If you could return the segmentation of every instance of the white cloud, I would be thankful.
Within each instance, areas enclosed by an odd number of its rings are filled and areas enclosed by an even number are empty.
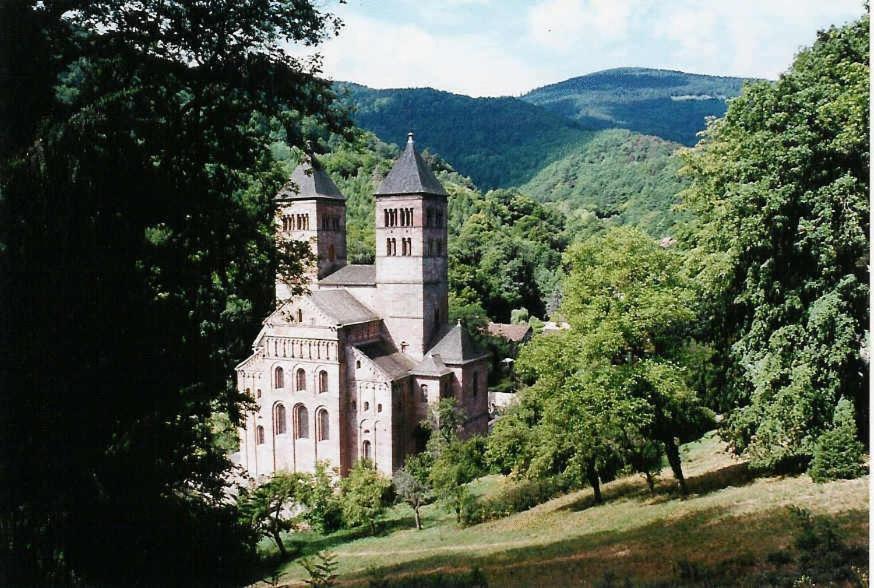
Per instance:
[[[545,0],[530,8],[528,14],[529,34],[535,42],[552,49],[567,50],[585,40],[602,41],[613,41],[625,38],[628,35],[635,7],[631,0]]]
[[[440,89],[476,96],[518,94],[544,82],[541,77],[545,72],[539,72],[521,59],[513,56],[509,48],[502,47],[499,42],[483,34],[469,35],[436,34],[412,24],[393,24],[358,15],[344,16],[345,26],[340,36],[327,42],[319,49],[323,56],[325,73],[333,79],[360,82],[377,88],[430,86]]]

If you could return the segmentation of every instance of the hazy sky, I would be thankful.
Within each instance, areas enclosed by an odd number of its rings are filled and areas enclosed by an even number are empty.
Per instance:
[[[857,18],[863,13],[862,0],[531,0],[348,0],[348,4],[332,7],[347,23],[340,36],[321,47],[326,73],[332,79],[358,82],[377,88],[427,86],[477,96],[517,95],[535,87],[607,68],[629,66],[664,68],[704,74],[773,78],[788,67],[796,50],[813,42],[817,30]]]

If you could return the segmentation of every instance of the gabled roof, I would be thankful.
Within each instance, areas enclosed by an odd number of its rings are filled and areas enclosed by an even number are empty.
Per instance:
[[[437,342],[428,352],[429,355],[439,355],[445,364],[462,364],[489,356],[489,354],[478,347],[464,328],[459,321],[455,326],[450,328],[437,338]]]
[[[399,352],[384,341],[354,346],[363,353],[370,359],[384,372],[393,380],[407,376],[414,363],[409,357]]]
[[[318,281],[322,285],[355,286],[373,286],[376,282],[376,269],[374,265],[346,265]]]
[[[309,161],[304,161],[293,170],[289,182],[277,193],[274,199],[282,201],[318,199],[346,200],[345,198],[326,172],[317,164],[313,166]]]
[[[359,301],[346,290],[338,289],[315,290],[308,296],[316,307],[341,325],[365,322],[380,319],[378,315]]]
[[[487,327],[489,334],[503,338],[513,342],[518,342],[522,341],[531,333],[532,329],[530,325],[526,324],[507,324],[490,322]]]
[[[374,195],[427,194],[446,196],[446,192],[433,173],[415,148],[413,138],[413,133],[409,133],[405,149],[389,173],[376,190]]]
[[[451,371],[443,361],[440,355],[428,354],[422,360],[410,370],[410,374],[424,376],[442,376],[451,373]]]

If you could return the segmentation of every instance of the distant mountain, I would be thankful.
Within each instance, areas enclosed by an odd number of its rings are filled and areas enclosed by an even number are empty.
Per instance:
[[[490,98],[475,98],[427,88],[378,90],[352,83],[339,83],[338,88],[344,99],[355,107],[354,118],[357,125],[372,132],[388,143],[402,144],[410,130],[415,131],[417,144],[438,153],[447,160],[462,174],[470,177],[483,189],[520,185],[533,177],[546,165],[560,158],[581,142],[590,140],[595,133],[581,128],[578,123],[534,105],[512,97]]]
[[[739,95],[746,78],[708,76],[667,70],[637,68],[616,68],[573,78],[532,90],[520,99],[577,122],[583,127],[592,129],[623,128],[692,146],[697,142],[696,133],[704,129],[706,116],[723,116],[726,110],[726,100]]]

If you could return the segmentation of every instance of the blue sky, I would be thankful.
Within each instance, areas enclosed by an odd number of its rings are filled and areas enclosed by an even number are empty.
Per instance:
[[[673,69],[696,73],[773,78],[788,67],[799,48],[812,44],[817,30],[857,18],[863,13],[862,0],[531,0],[350,0],[344,5],[326,4],[347,23],[340,35],[321,46],[325,74],[332,79],[358,82],[377,88],[427,86],[477,96],[517,95],[538,86],[612,67],[633,66]]]

